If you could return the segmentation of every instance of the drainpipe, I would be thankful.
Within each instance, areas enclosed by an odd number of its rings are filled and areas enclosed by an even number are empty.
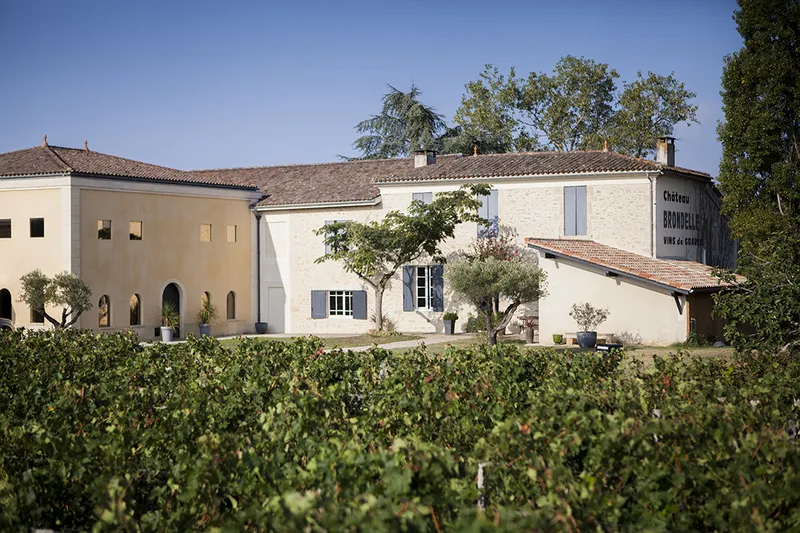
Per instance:
[[[656,195],[657,175],[651,176],[649,172],[645,172],[646,176],[650,182],[650,186],[651,202],[652,202],[650,216],[650,251],[651,257],[656,258],[656,225],[657,199]]]
[[[261,233],[260,228],[262,215],[256,214],[255,216],[257,224],[256,230],[257,246],[256,244],[257,258],[257,330],[258,328],[258,324],[262,323],[261,287]]]

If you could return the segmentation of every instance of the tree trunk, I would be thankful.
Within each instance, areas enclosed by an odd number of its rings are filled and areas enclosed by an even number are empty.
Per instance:
[[[383,293],[385,288],[383,287],[375,287],[375,324],[376,328],[380,333],[383,329],[382,302]]]
[[[497,344],[497,339],[499,331],[493,328],[488,332],[487,338],[488,336],[488,343],[491,348]]]
[[[497,333],[494,328],[492,324],[492,315],[491,311],[488,313],[483,313],[485,324],[487,337],[487,341],[490,347],[496,345],[497,341]]]

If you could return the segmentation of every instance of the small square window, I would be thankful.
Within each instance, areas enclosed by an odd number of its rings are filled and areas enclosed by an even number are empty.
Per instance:
[[[329,316],[353,316],[353,291],[329,291],[328,295],[329,303]]]
[[[0,219],[0,238],[11,238],[11,219]]]
[[[111,220],[98,220],[98,240],[111,240]]]
[[[31,309],[30,322],[33,323],[44,323],[44,314],[41,312],[32,308]]]
[[[30,218],[30,238],[44,238],[44,218]]]
[[[238,242],[237,241],[237,226],[235,225],[227,225],[227,242],[232,243]]]
[[[200,242],[211,242],[212,234],[212,224],[200,224]]]
[[[138,241],[142,240],[142,221],[129,221],[129,239]]]

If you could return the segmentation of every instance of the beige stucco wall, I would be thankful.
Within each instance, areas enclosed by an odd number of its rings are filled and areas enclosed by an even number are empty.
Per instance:
[[[344,272],[340,264],[333,262],[314,264],[315,260],[325,252],[321,237],[313,233],[328,220],[354,220],[362,222],[379,219],[392,210],[407,210],[414,192],[440,192],[458,189],[460,183],[445,182],[404,185],[381,186],[381,202],[374,206],[282,210],[265,212],[262,251],[262,312],[275,322],[275,311],[269,293],[284,300],[286,318],[283,324],[269,331],[299,333],[361,333],[373,327],[370,317],[374,316],[374,293],[354,275]],[[498,190],[498,209],[501,226],[516,229],[519,245],[528,237],[563,238],[563,187],[569,185],[587,185],[587,235],[577,238],[592,239],[628,250],[650,255],[650,183],[645,175],[617,177],[600,176],[564,179],[536,178],[494,181],[491,185]],[[341,317],[311,319],[311,290],[367,290],[368,321]],[[399,272],[384,295],[383,312],[403,332],[437,332],[443,329],[441,314],[429,311],[403,312],[401,276]],[[446,255],[468,248],[477,235],[477,224],[467,223],[458,227],[454,237],[441,245]],[[463,327],[469,314],[476,312],[451,292],[444,282],[445,310],[459,313],[458,329]],[[540,313],[535,302],[518,310],[517,316]],[[559,290],[551,284],[550,292]],[[423,258],[418,264],[429,263]]]
[[[576,323],[569,315],[573,304],[588,302],[599,308],[607,308],[610,312],[609,319],[598,327],[599,336],[627,334],[631,336],[639,336],[644,344],[661,345],[684,341],[686,336],[686,315],[680,313],[671,292],[638,282],[632,279],[620,277],[608,277],[599,269],[581,266],[573,262],[559,259],[547,259],[541,254],[540,265],[547,274],[551,294],[540,300],[540,339],[543,344],[552,344],[552,334],[574,334],[577,329]]]
[[[142,325],[134,328],[142,338],[152,338],[159,323],[162,292],[168,283],[175,282],[180,288],[183,333],[198,333],[195,317],[204,291],[211,292],[213,302],[218,308],[221,320],[211,328],[214,335],[227,335],[252,331],[254,326],[251,314],[251,214],[248,199],[193,196],[190,188],[175,187],[173,191],[145,192],[84,188],[80,189],[80,275],[91,287],[94,308],[81,317],[80,327],[98,329],[97,303],[103,294],[111,298],[111,327],[102,329],[114,331],[130,327],[129,300],[133,294],[141,295]],[[98,240],[97,222],[102,219],[112,219],[112,240]],[[236,320],[226,320],[226,296],[229,291],[236,293]],[[129,239],[129,221],[143,221],[143,240],[135,241]],[[212,224],[212,242],[200,242],[200,224]],[[226,225],[237,225],[237,242],[229,243],[226,238]]]
[[[21,289],[20,277],[26,273],[38,268],[46,275],[51,276],[65,269],[62,263],[62,237],[61,214],[63,187],[52,180],[19,180],[12,182],[9,180],[0,182],[0,219],[12,219],[12,237],[8,239],[0,239],[0,289],[9,289],[12,299],[12,319],[15,325],[30,328],[50,327],[48,323],[42,325],[30,323],[30,310],[27,305],[18,301]],[[43,238],[30,238],[29,218],[45,218],[45,232]],[[47,308],[50,315],[55,317],[56,308]]]

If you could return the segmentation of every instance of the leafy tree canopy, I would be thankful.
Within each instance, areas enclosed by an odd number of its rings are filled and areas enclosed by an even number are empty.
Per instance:
[[[20,277],[22,287],[19,301],[26,303],[33,309],[39,312],[56,328],[66,328],[72,326],[83,312],[91,308],[91,291],[87,284],[76,275],[66,272],[58,273],[52,279],[41,272],[38,268]],[[45,308],[50,305],[63,307],[60,321],[50,315]]]
[[[445,261],[440,245],[445,239],[453,237],[456,226],[465,221],[482,221],[477,213],[481,203],[478,195],[488,195],[489,189],[488,185],[466,185],[455,191],[438,193],[429,205],[419,200],[413,200],[407,213],[396,211],[389,212],[381,221],[359,222],[339,222],[326,225],[316,231],[316,235],[322,235],[330,251],[315,261],[319,263],[330,260],[341,261],[345,271],[354,273],[375,291],[375,321],[377,330],[383,330],[382,296],[391,279],[395,276],[399,268],[426,256],[436,263]]]
[[[725,120],[717,128],[724,149],[718,178],[724,195],[723,208],[729,217],[732,234],[740,240],[739,267],[748,280],[736,291],[722,295],[718,300],[719,312],[728,320],[727,333],[739,346],[779,346],[796,350],[800,343],[800,47],[800,4],[794,0],[739,0],[740,9],[733,15],[744,42],[743,48],[726,58],[723,76],[723,105]]]
[[[362,135],[353,144],[364,159],[403,157],[420,148],[437,150],[441,148],[439,139],[447,129],[443,115],[436,112],[434,108],[425,105],[419,99],[421,92],[413,83],[409,92],[403,92],[388,84],[389,92],[382,97],[383,104],[381,112],[357,124],[356,129]]]

